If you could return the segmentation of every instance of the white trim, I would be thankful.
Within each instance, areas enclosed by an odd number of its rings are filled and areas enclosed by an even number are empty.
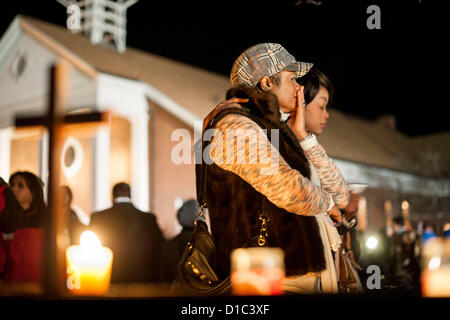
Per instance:
[[[131,190],[133,202],[138,209],[145,212],[149,211],[149,157],[148,153],[149,143],[149,136],[148,129],[149,117],[147,112],[139,116],[132,117],[131,119],[131,183],[133,187]]]
[[[198,123],[202,123],[202,120],[198,116],[191,112],[186,108],[174,101],[151,85],[147,83],[143,83],[145,86],[146,91],[145,92],[148,98],[162,107],[171,114],[192,128],[198,133],[197,131],[201,130],[202,126],[198,126]]]
[[[183,122],[190,127],[194,129],[195,134],[201,134],[203,120],[183,106],[176,102],[166,95],[151,85],[145,82],[133,80],[105,73],[99,73],[97,78],[98,80],[98,97],[97,102],[100,109],[103,110],[107,108],[111,108],[115,111],[124,115],[130,115],[135,114],[139,116],[148,112],[146,101],[144,110],[142,103],[138,103],[140,107],[133,105],[131,109],[129,98],[136,100],[136,94],[138,97],[142,94],[143,97],[149,99]]]
[[[130,203],[132,202],[130,197],[126,197],[125,196],[121,197],[118,197],[114,199],[114,203]]]
[[[417,194],[418,195],[443,197],[450,196],[450,179],[436,179],[419,176],[386,168],[376,167],[360,164],[338,159],[333,159],[333,160],[343,175],[347,183],[359,183],[366,184],[370,187],[378,188],[388,190],[394,190],[401,193]]]
[[[13,134],[13,128],[10,127],[6,128],[0,129],[0,177],[1,177],[6,181],[8,181],[10,174],[10,160],[11,142],[11,138]]]
[[[110,131],[108,126],[100,126],[97,131],[93,144],[93,155],[94,159],[93,174],[94,181],[93,182],[94,189],[93,196],[93,202],[94,211],[97,211],[105,209],[111,206],[110,195],[109,157],[110,153]]]
[[[47,200],[48,190],[47,185],[48,187],[49,167],[49,135],[48,130],[43,130],[42,135],[40,140],[39,151],[40,149],[39,155],[40,159],[39,160],[39,174],[44,184],[44,198],[46,202]]]

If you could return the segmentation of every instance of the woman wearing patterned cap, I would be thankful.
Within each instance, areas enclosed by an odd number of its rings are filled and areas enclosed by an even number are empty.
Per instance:
[[[305,128],[305,111],[303,89],[296,81],[311,69],[312,64],[297,61],[280,44],[264,43],[252,47],[243,52],[234,63],[230,77],[233,87],[227,94],[227,98],[238,98],[221,104],[204,121],[204,133],[212,128],[217,129],[209,145],[204,136],[203,151],[208,145],[212,162],[200,164],[206,166],[207,186],[204,199],[208,208],[212,234],[216,242],[218,271],[220,278],[229,275],[230,254],[233,249],[244,246],[259,230],[259,215],[264,209],[269,217],[268,230],[268,245],[284,249],[286,274],[285,291],[300,293],[338,292],[334,263],[325,248],[330,243],[324,241],[315,216],[327,213],[336,221],[342,220],[339,208],[346,207],[348,200],[348,192],[342,176],[332,161],[317,141],[315,135]],[[315,165],[323,187],[311,183],[310,161]],[[335,273],[326,289],[320,284],[323,272]]]

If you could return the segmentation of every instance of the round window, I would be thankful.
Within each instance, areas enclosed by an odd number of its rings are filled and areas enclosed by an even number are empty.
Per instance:
[[[61,159],[61,165],[64,175],[68,178],[72,177],[80,170],[83,160],[84,154],[81,142],[77,139],[73,137],[69,137],[65,142],[63,148]]]
[[[75,158],[75,151],[73,147],[71,145],[66,151],[64,154],[64,163],[66,167],[69,167],[73,165]]]
[[[11,70],[12,75],[16,80],[20,79],[24,75],[27,68],[29,64],[29,60],[27,55],[22,52],[17,54],[12,63]]]

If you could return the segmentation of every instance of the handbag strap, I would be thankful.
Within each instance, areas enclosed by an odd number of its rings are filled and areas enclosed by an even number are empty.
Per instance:
[[[194,223],[195,227],[199,218],[206,220],[204,213],[205,208],[207,208],[206,197],[205,193],[207,180],[207,165],[203,163],[203,145],[203,139],[201,138],[195,145],[196,165],[197,176],[200,181],[197,180],[197,201],[199,208],[198,214],[194,218]],[[267,223],[270,221],[267,208],[267,199],[263,196],[262,203],[262,209],[259,216],[261,223],[257,244],[261,247],[266,245],[268,236]],[[230,113],[228,108],[227,112],[220,112],[210,120],[208,124],[205,127],[205,131],[210,128],[219,121],[219,119]],[[253,117],[250,118],[258,123],[263,129],[262,123]]]
[[[259,218],[261,221],[260,232],[258,236],[258,246],[262,247],[266,245],[267,241],[268,234],[267,229],[267,223],[270,219],[267,213],[267,201],[265,197],[264,197],[262,201],[262,210],[260,214]]]

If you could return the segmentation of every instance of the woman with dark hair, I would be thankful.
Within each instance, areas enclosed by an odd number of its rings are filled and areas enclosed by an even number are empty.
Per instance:
[[[316,135],[320,135],[326,126],[329,116],[327,111],[327,107],[331,102],[334,92],[333,86],[329,78],[319,70],[313,67],[306,75],[298,80],[299,84],[304,86],[304,96],[306,105],[305,122],[306,130],[315,134]]]
[[[330,105],[334,92],[334,88],[329,78],[317,68],[313,67],[304,77],[298,79],[298,83],[304,86],[305,108],[305,126],[307,131],[313,133],[318,136],[323,133],[329,118],[329,114],[326,107]],[[349,231],[354,230],[356,224],[351,226],[347,224],[345,228],[345,232],[341,237],[341,243],[339,246],[339,252],[335,250],[334,259],[339,259],[340,263],[339,274],[337,274],[341,292],[351,292],[362,291],[362,287],[359,278],[357,270],[359,266],[355,260],[350,246],[351,240]],[[345,218],[354,216],[358,208],[359,195],[349,191],[350,200],[347,206],[342,209]],[[311,180],[319,185],[323,184],[322,180],[313,179],[313,173]],[[316,163],[322,162],[317,155],[311,155],[316,158]],[[345,256],[340,254],[344,248],[346,252]],[[323,171],[326,167],[325,162],[324,165],[320,166]],[[344,194],[343,189],[336,194]],[[336,245],[340,241],[335,241]],[[344,222],[348,221],[344,219]]]
[[[41,278],[42,249],[43,227],[45,214],[47,207],[44,201],[43,188],[43,183],[40,178],[28,171],[19,171],[10,176],[9,183],[10,187],[14,195],[21,207],[24,213],[24,217],[22,225],[14,233],[8,233],[0,232],[0,257],[0,275],[0,279],[6,282],[13,282],[17,281],[26,282],[40,282]]]

